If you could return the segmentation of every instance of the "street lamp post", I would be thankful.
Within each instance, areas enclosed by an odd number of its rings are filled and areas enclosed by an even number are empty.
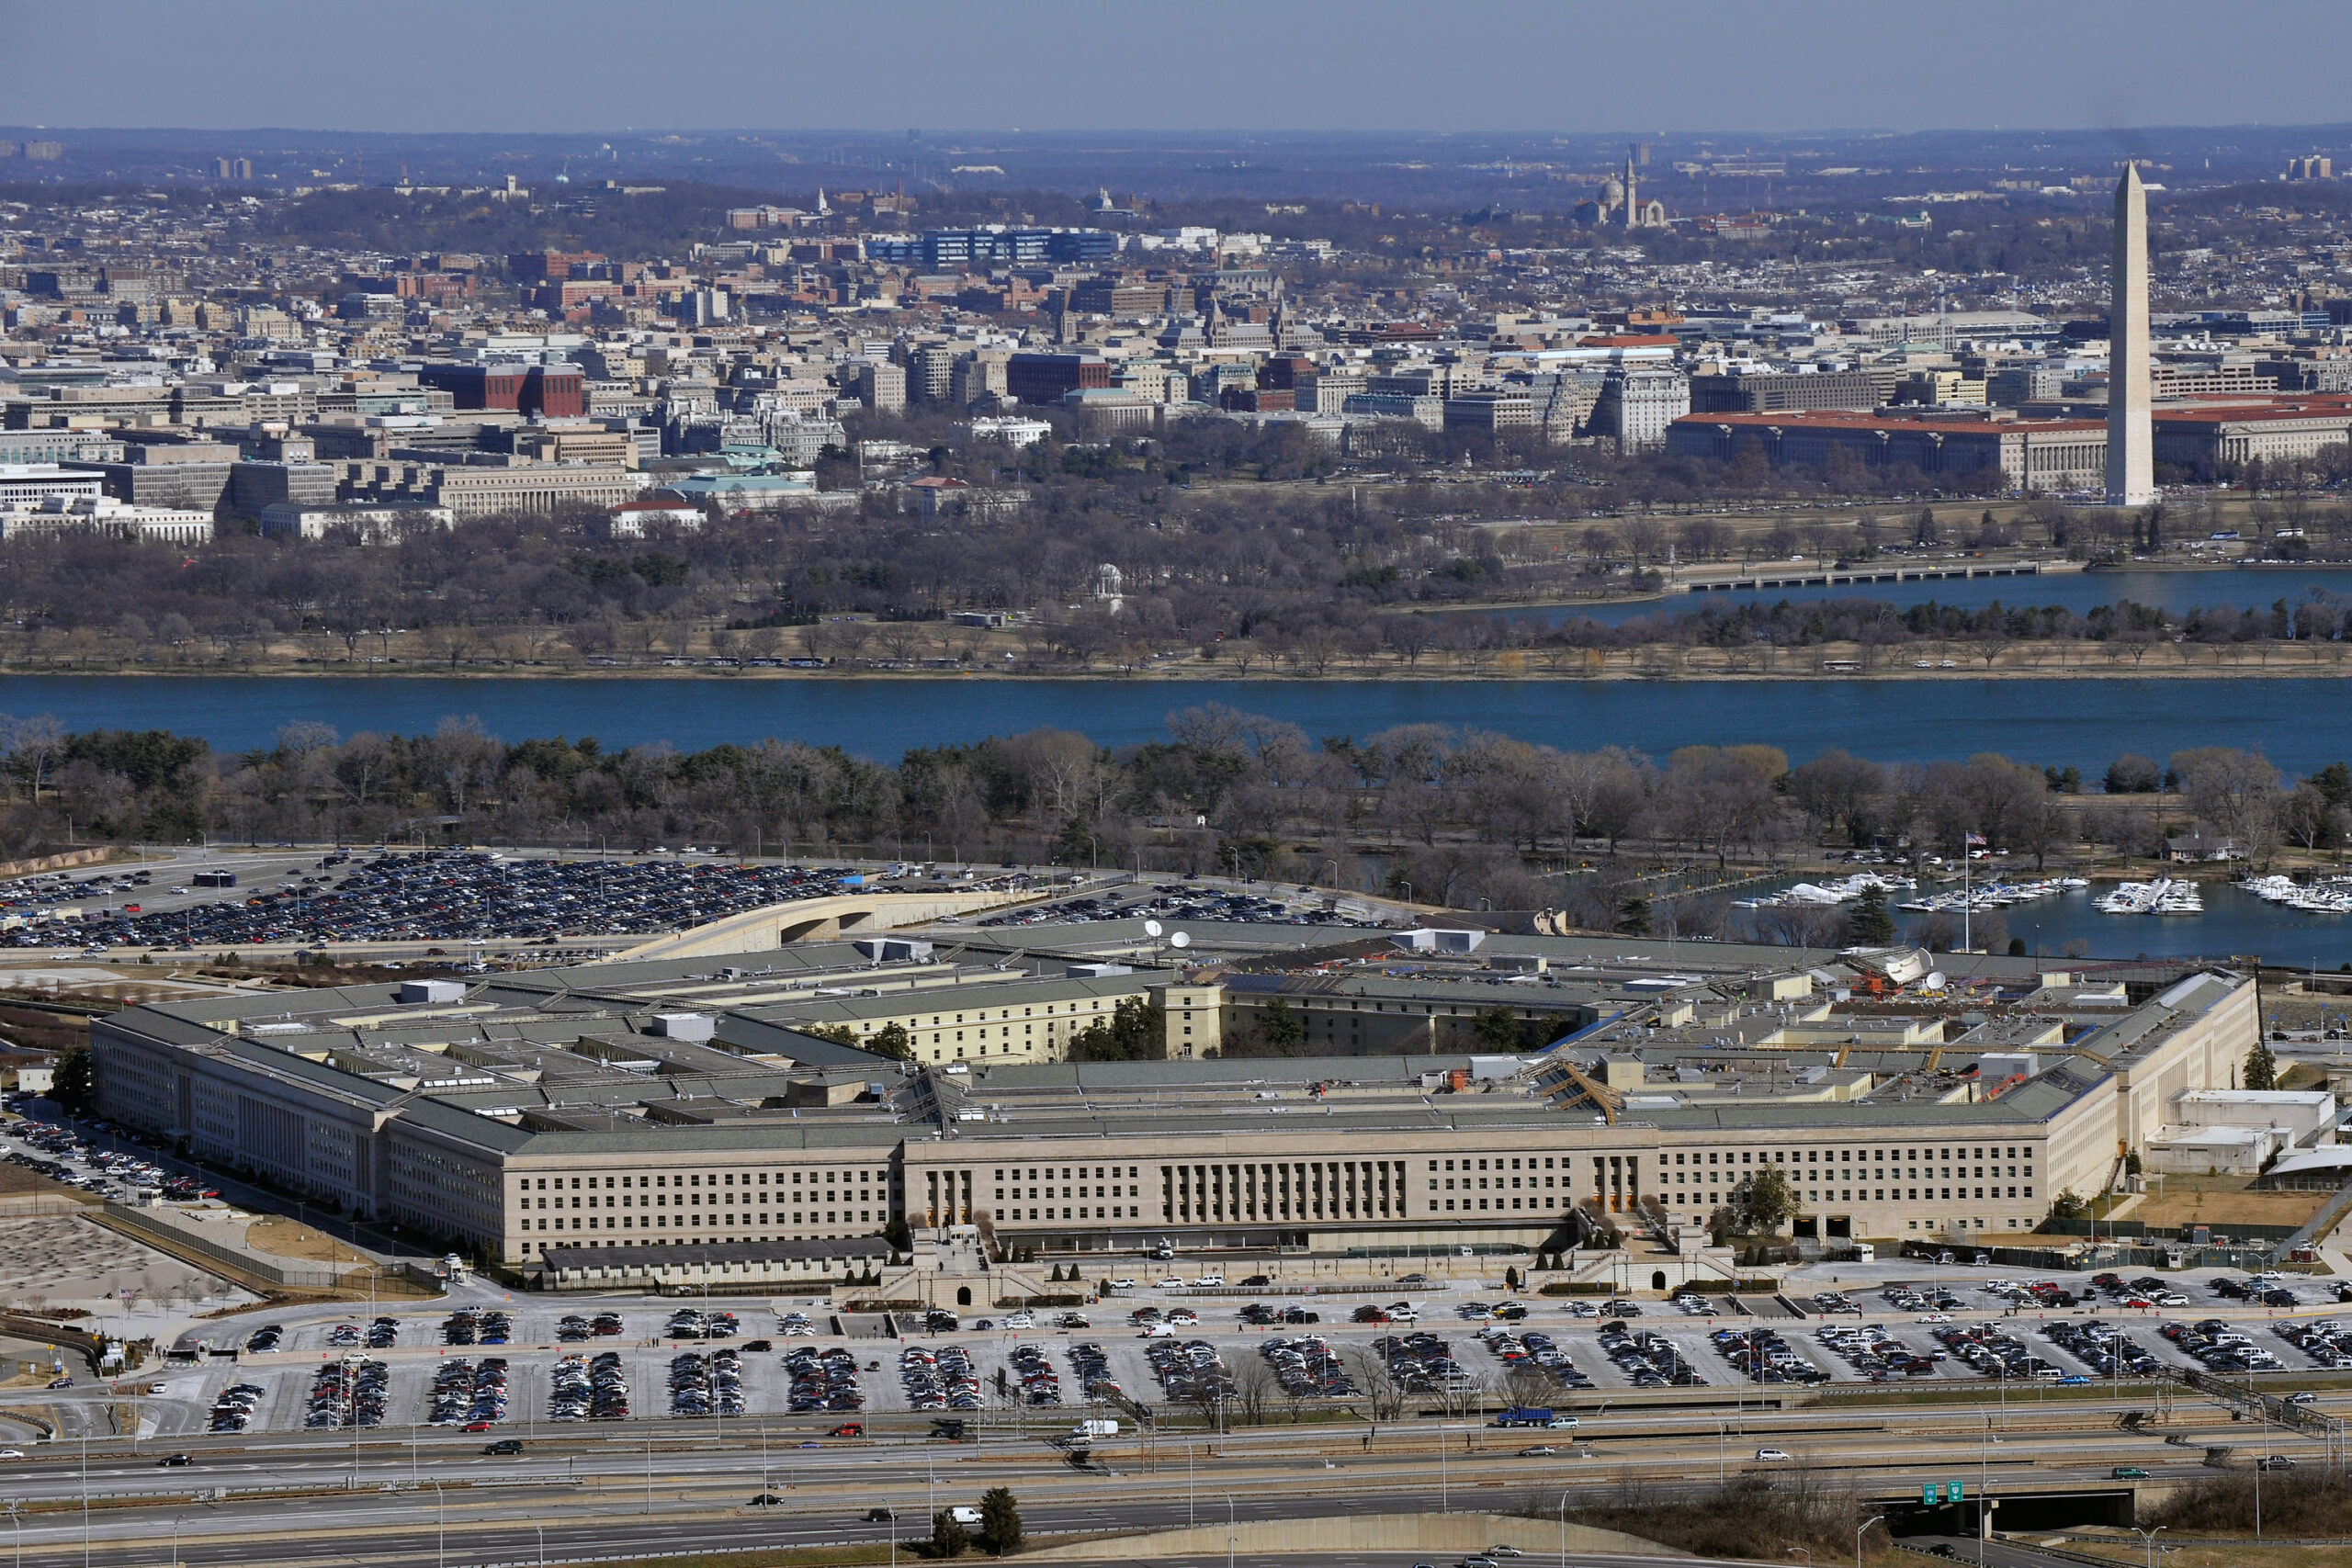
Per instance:
[[[1884,1516],[1875,1516],[1858,1526],[1856,1532],[1855,1559],[1856,1568],[1861,1568],[1861,1544],[1863,1536],[1871,1526],[1883,1521]]]
[[[2134,1526],[2135,1532],[2143,1536],[2147,1551],[2147,1561],[2150,1568],[2154,1568],[2156,1560],[2154,1536],[2168,1528],[2165,1526],[2155,1527],[2152,1529],[2143,1529]]]
[[[1236,1528],[1233,1497],[1229,1492],[1225,1495],[1228,1508],[1228,1543],[1227,1568],[1234,1568],[1236,1536]]]
[[[1566,1568],[1565,1521],[1565,1508],[1571,1494],[1565,1489],[1560,1497],[1557,1513],[1558,1520],[1558,1545],[1560,1568]]]
[[[446,1492],[439,1478],[430,1478],[436,1490],[436,1568],[446,1568]]]

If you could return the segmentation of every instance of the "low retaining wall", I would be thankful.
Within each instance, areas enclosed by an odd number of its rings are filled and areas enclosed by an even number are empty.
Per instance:
[[[1230,1530],[1223,1524],[1091,1540],[1023,1552],[1023,1560],[1076,1561],[1132,1558],[1146,1545],[1153,1556],[1214,1555],[1231,1543],[1235,1551],[1260,1554],[1383,1551],[1464,1555],[1484,1551],[1491,1545],[1509,1545],[1527,1553],[1557,1553],[1564,1539],[1557,1523],[1486,1513],[1415,1514],[1354,1515],[1241,1523]],[[1571,1524],[1564,1535],[1566,1551],[1624,1556],[1687,1557],[1690,1554],[1623,1533]]]
[[[196,1266],[222,1274],[234,1282],[253,1288],[337,1289],[344,1271],[333,1268],[293,1266],[248,1250],[227,1247],[167,1223],[156,1211],[138,1209],[110,1201],[94,1218],[100,1224]]]
[[[62,852],[43,857],[0,862],[0,880],[12,879],[51,871],[90,865],[107,860],[113,852],[111,848],[95,848]]]

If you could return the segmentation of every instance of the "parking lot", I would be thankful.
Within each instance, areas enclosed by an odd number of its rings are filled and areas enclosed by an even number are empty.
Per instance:
[[[978,927],[1014,927],[1050,923],[1082,923],[1154,918],[1169,922],[1183,921],[1309,926],[1361,925],[1371,918],[1359,900],[1348,900],[1349,908],[1324,908],[1328,895],[1303,888],[1287,895],[1272,887],[1257,893],[1233,886],[1175,881],[1094,896],[1089,895],[986,917],[970,922]]]
[[[333,851],[190,861],[28,878],[0,886],[1,947],[203,949],[266,942],[547,941],[564,935],[650,934],[697,925],[752,908],[840,893],[864,874],[854,870],[671,856],[570,860],[477,851],[376,852]]]
[[[1324,1401],[1362,1404],[1377,1380],[1389,1379],[1408,1410],[1450,1410],[1476,1423],[1511,1404],[1574,1404],[1631,1389],[1749,1387],[1764,1392],[1823,1382],[1978,1386],[2016,1404],[2041,1391],[2211,1361],[2211,1345],[2276,1370],[2311,1371],[2352,1357],[2352,1338],[2316,1305],[2334,1291],[2305,1281],[2300,1315],[2207,1320],[2207,1314],[2119,1313],[2112,1303],[2015,1314],[1982,1280],[1944,1287],[1957,1311],[1897,1312],[1874,1296],[1856,1314],[1770,1318],[1690,1315],[1663,1302],[1640,1303],[1637,1316],[1600,1317],[1594,1303],[1465,1301],[1436,1292],[1409,1297],[1414,1321],[1360,1322],[1344,1298],[1272,1298],[1272,1325],[1241,1322],[1242,1304],[1144,1291],[1024,1323],[992,1314],[891,1319],[891,1338],[844,1338],[822,1304],[714,1300],[707,1325],[676,1314],[703,1310],[639,1298],[498,1298],[495,1305],[243,1315],[240,1335],[281,1321],[282,1333],[258,1355],[170,1377],[164,1431],[203,1431],[223,1391],[248,1384],[246,1430],[300,1430],[328,1409],[337,1421],[538,1429],[570,1421],[802,1417],[819,1427],[909,1413],[999,1426],[1019,1415],[1036,1432],[1091,1416],[1117,1416],[1115,1395],[1179,1410],[1272,1411]],[[352,1394],[319,1377],[353,1360]],[[504,1361],[503,1399],[483,1374],[484,1361]],[[1924,1282],[1887,1286],[1889,1293],[1935,1289]],[[356,1363],[378,1364],[363,1391]]]

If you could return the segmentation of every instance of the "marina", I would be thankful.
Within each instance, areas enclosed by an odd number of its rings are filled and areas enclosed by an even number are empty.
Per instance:
[[[2162,878],[2145,882],[2123,882],[2096,901],[2101,913],[2116,915],[2198,915],[2203,913],[2202,895],[2198,885],[2192,881]]]

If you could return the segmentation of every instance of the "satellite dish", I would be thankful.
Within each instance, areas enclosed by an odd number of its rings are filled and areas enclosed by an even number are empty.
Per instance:
[[[1180,931],[1174,933],[1170,939],[1170,945],[1179,949],[1188,947],[1192,940],[1188,933]]]
[[[1930,972],[1922,982],[1923,988],[1930,990],[1941,990],[1947,987],[1947,976],[1939,970]]]
[[[1156,919],[1146,919],[1143,929],[1146,935],[1152,938],[1159,938],[1163,933],[1163,928],[1160,922]]]

